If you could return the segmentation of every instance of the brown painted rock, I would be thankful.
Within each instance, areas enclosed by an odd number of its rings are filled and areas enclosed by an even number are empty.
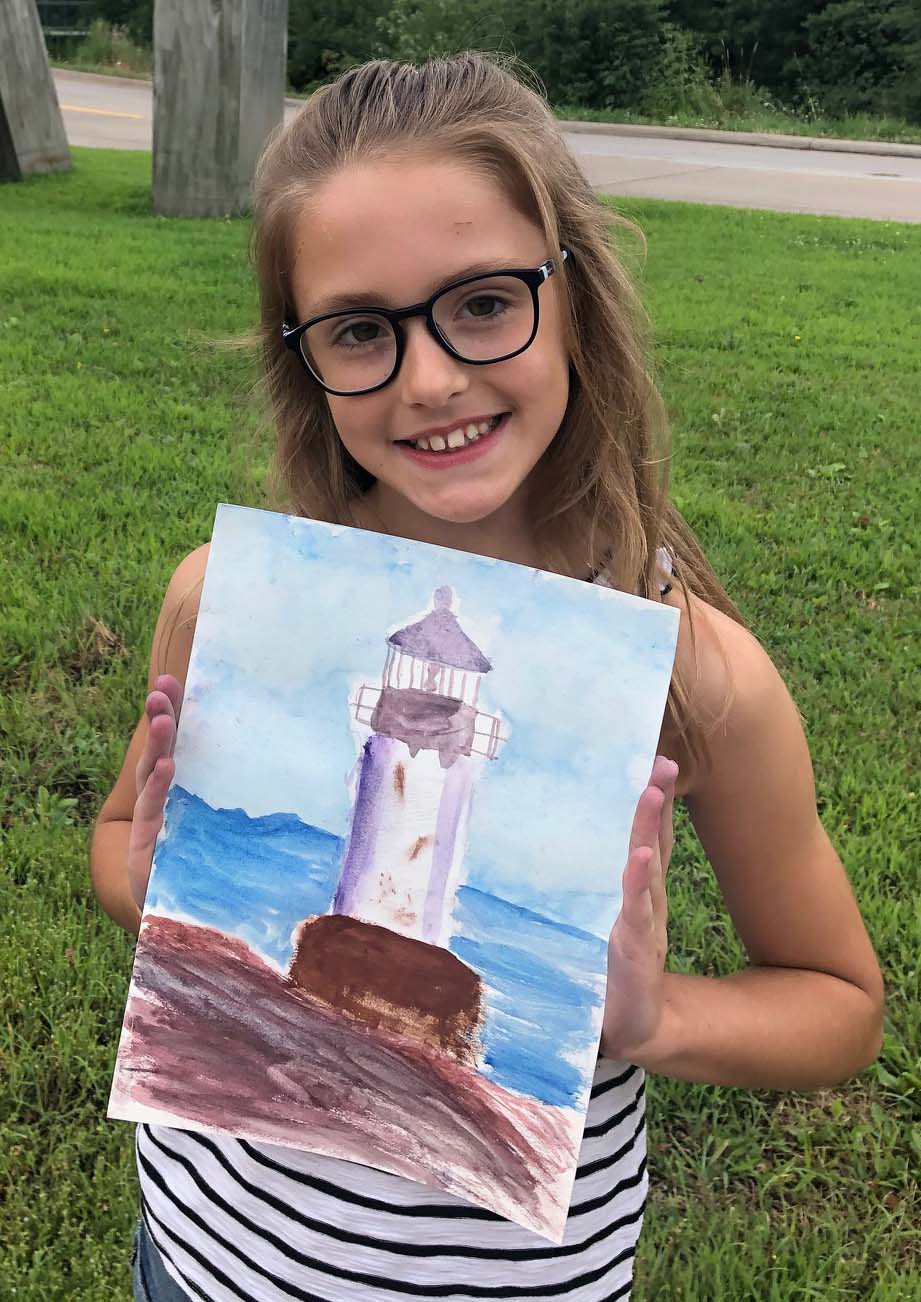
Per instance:
[[[348,916],[335,914],[307,919],[297,927],[294,953],[288,972],[288,980],[336,1009],[373,1027],[425,1042],[461,1061],[474,1064],[479,1047],[478,1034],[482,1013],[482,989],[480,976],[448,950]]]

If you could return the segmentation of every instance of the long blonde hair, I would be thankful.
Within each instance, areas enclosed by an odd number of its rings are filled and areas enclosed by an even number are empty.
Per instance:
[[[355,503],[374,481],[350,456],[339,439],[323,391],[309,380],[281,339],[281,323],[296,316],[289,280],[295,220],[325,179],[354,162],[423,154],[463,161],[499,185],[512,203],[544,232],[551,255],[559,259],[561,243],[573,251],[559,284],[565,339],[571,361],[569,402],[560,429],[532,477],[531,502],[548,569],[563,546],[588,538],[586,565],[604,568],[614,586],[655,599],[660,597],[656,550],[663,546],[674,560],[678,584],[743,623],[683,518],[668,499],[668,435],[663,406],[647,365],[647,322],[630,277],[609,242],[609,227],[636,229],[598,201],[568,149],[546,100],[522,81],[529,73],[510,57],[469,52],[416,65],[380,60],[364,63],[315,92],[292,121],[277,130],[264,149],[255,180],[253,253],[261,300],[260,346],[264,367],[263,385],[277,435],[276,468],[288,509],[312,518],[352,524]],[[707,759],[706,728],[692,708],[693,688],[676,669],[669,692],[669,715],[695,763]]]

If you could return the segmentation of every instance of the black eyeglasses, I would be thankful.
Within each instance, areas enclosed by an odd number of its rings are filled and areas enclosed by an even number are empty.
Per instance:
[[[357,306],[319,316],[297,326],[282,325],[283,343],[294,351],[307,373],[327,392],[337,396],[355,396],[376,391],[390,382],[398,372],[406,348],[402,321],[424,315],[429,333],[453,358],[470,365],[488,365],[514,357],[528,348],[535,338],[539,322],[538,289],[557,269],[558,263],[551,257],[535,269],[509,269],[467,277],[443,287],[425,302],[401,309],[367,308]],[[561,248],[563,262],[572,255],[566,247]]]

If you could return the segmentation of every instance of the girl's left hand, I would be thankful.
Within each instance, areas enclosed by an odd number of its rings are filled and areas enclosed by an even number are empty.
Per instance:
[[[673,845],[673,805],[678,765],[660,754],[655,760],[650,780],[638,802],[631,831],[628,860],[623,876],[623,903],[609,939],[607,989],[601,1047],[604,1057],[631,1062],[656,1035],[662,1015],[665,958],[667,949],[667,907],[665,880]]]

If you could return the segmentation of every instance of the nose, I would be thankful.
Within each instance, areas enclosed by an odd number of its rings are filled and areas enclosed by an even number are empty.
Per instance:
[[[405,345],[399,372],[395,382],[399,387],[402,400],[408,405],[437,407],[442,406],[451,398],[465,391],[469,384],[469,368],[449,354],[431,334],[423,317],[403,322]]]

